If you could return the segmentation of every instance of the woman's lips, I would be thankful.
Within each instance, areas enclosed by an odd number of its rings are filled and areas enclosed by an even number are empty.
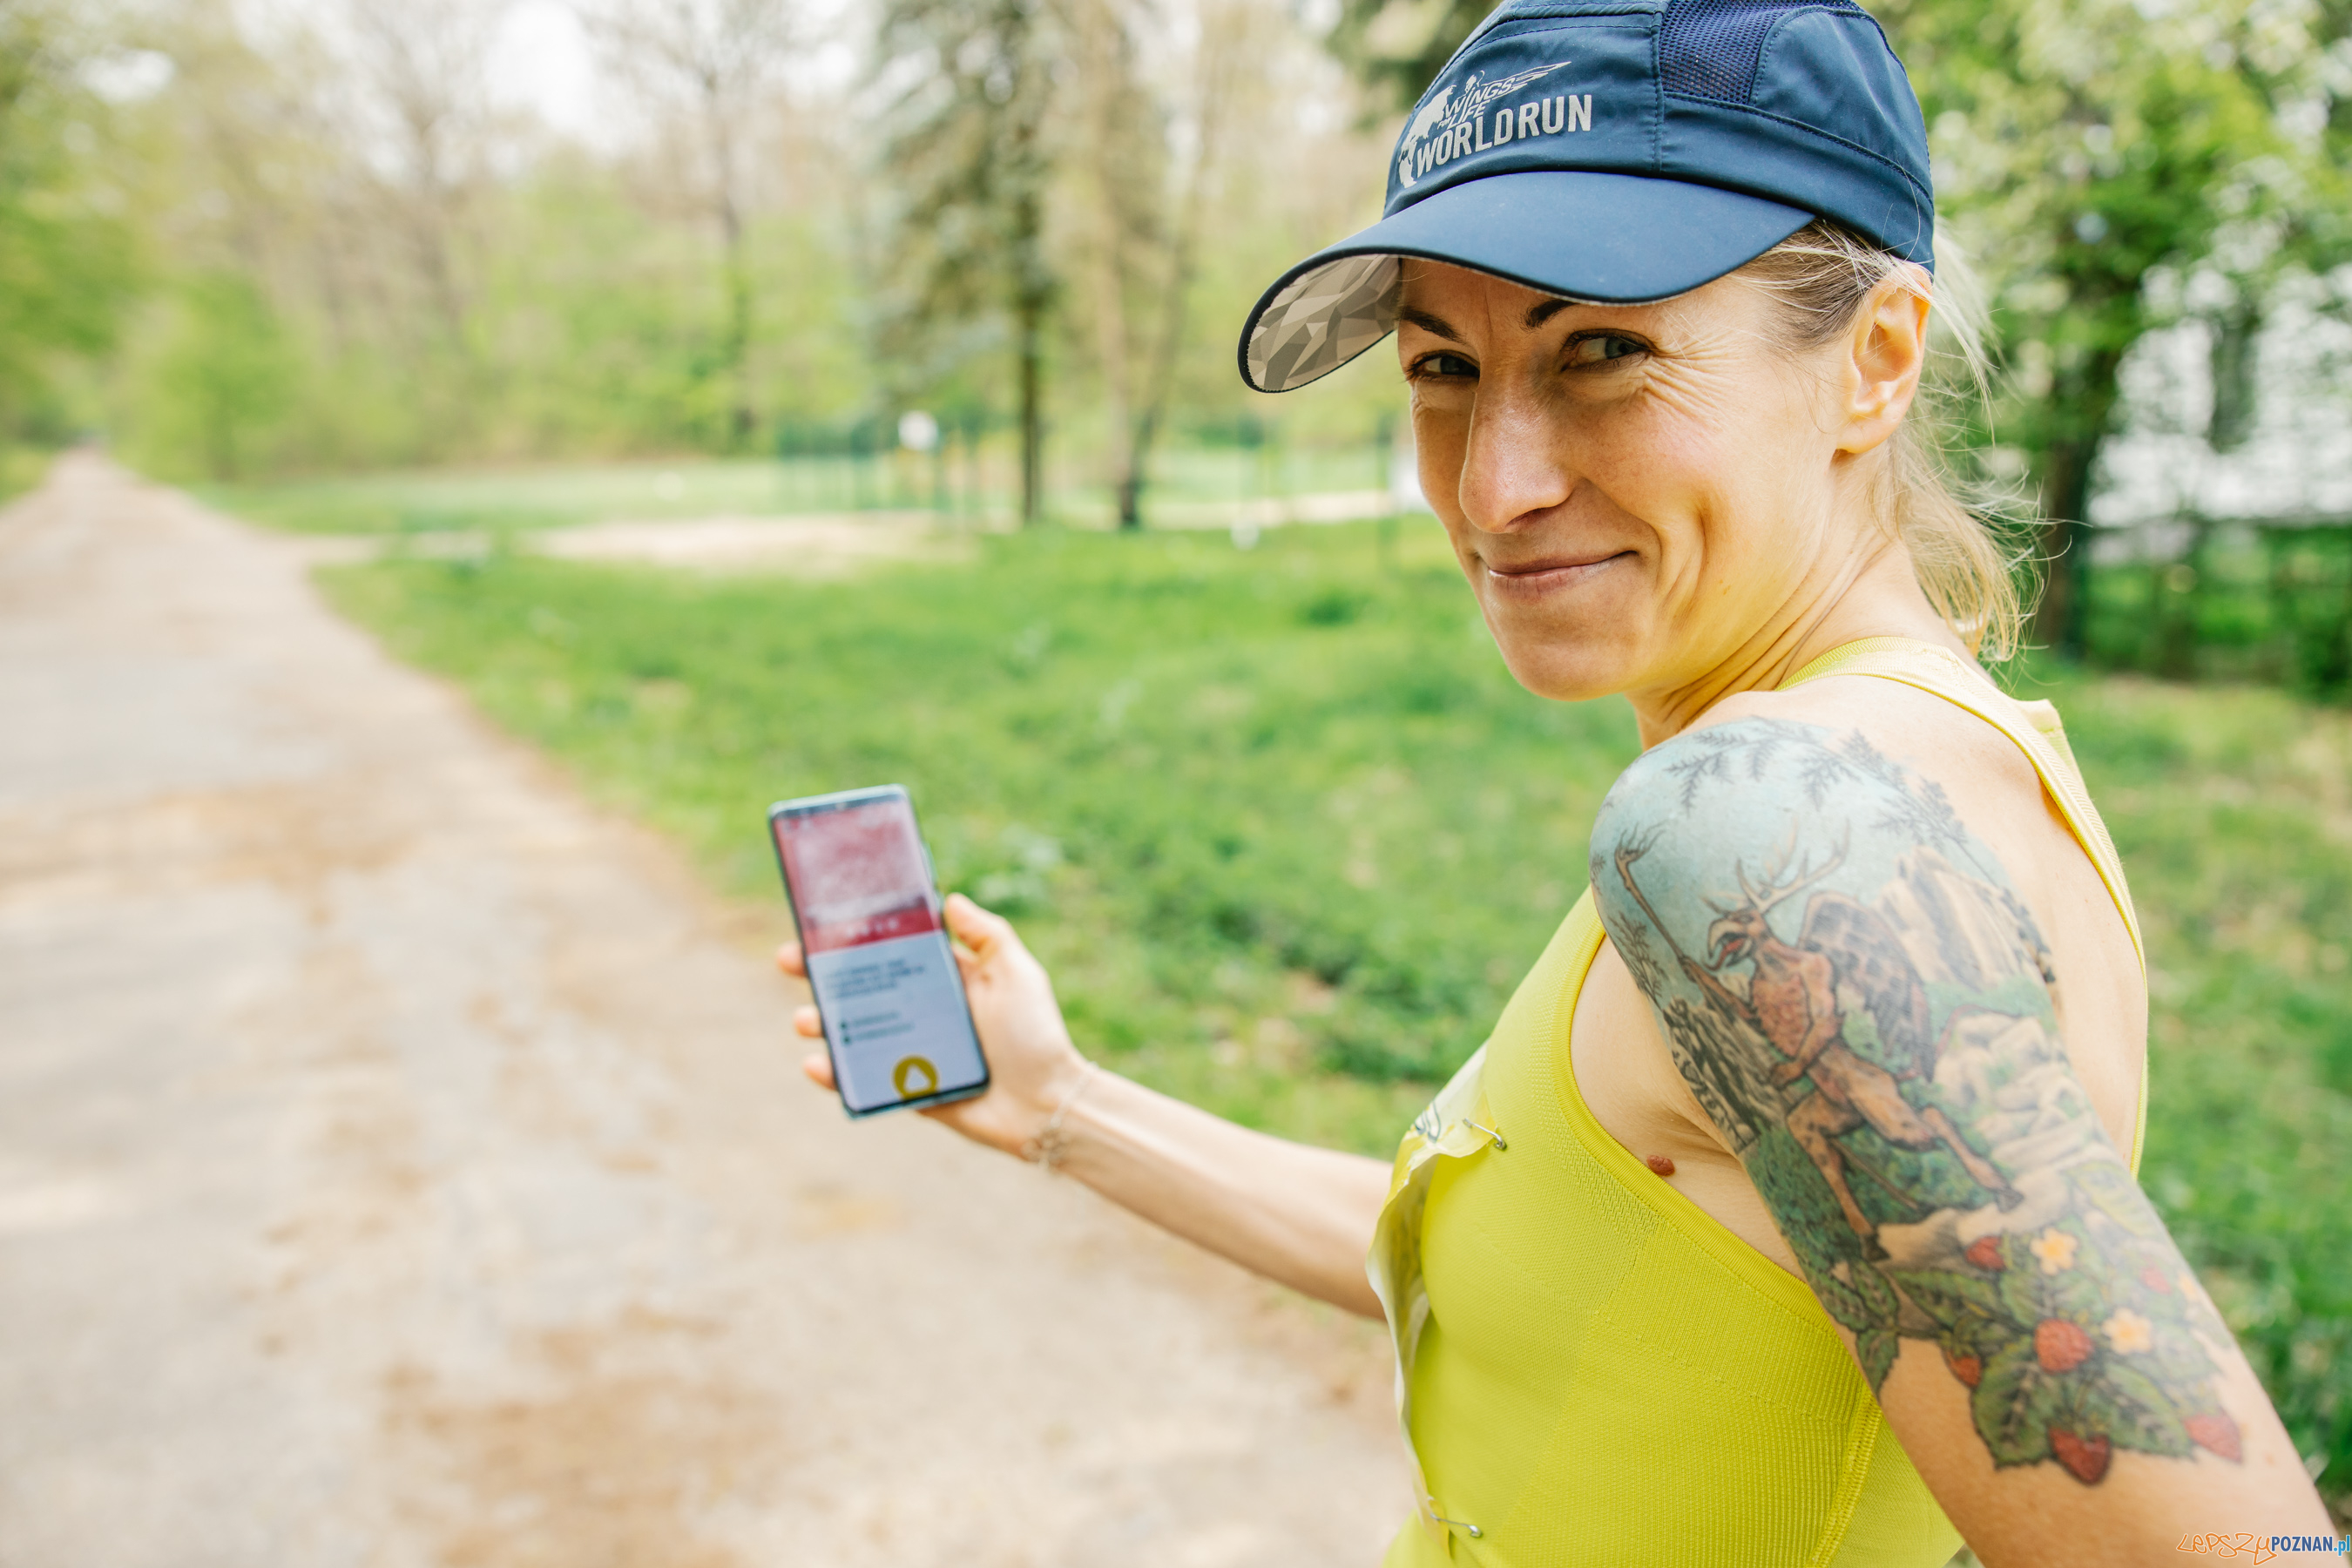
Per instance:
[[[1620,552],[1594,558],[1546,560],[1505,566],[1490,561],[1483,562],[1491,589],[1502,597],[1517,600],[1538,598],[1580,584],[1631,555],[1632,552]]]

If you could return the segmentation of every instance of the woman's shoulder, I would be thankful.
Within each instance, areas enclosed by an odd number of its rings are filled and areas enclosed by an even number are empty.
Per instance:
[[[1806,858],[1788,847],[1811,843],[1816,860],[1866,843],[1886,860],[1920,852],[2015,862],[2049,845],[2053,826],[2039,774],[2018,745],[1996,727],[1951,701],[1899,683],[1868,677],[1832,677],[1787,691],[1746,693],[1722,701],[1682,732],[1648,749],[1621,774],[1596,817],[1591,843],[1592,872],[1599,886],[1622,880],[1610,863],[1622,848],[1648,857],[1660,873],[1677,862],[1692,880],[1728,889],[1738,870]]]
[[[1640,790],[1745,769],[1748,791],[1807,799],[1819,795],[1826,781],[1851,775],[1855,783],[1887,789],[1903,774],[1914,788],[1932,787],[1996,815],[2012,809],[2042,816],[2042,783],[2032,763],[2011,737],[1979,715],[1943,697],[1897,681],[1856,675],[1826,677],[1789,690],[1746,692],[1723,700],[1677,735],[1651,747],[1626,770],[1620,782]],[[1811,763],[1793,768],[1772,765],[1781,752]]]

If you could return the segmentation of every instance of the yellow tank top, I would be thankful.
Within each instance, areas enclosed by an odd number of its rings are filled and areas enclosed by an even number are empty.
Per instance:
[[[1403,1138],[1370,1264],[1396,1341],[1400,1416],[1416,1468],[1417,1516],[1391,1542],[1386,1568],[1455,1563],[1528,1568],[1565,1564],[1941,1568],[1962,1543],[1905,1454],[1827,1314],[1806,1286],[1731,1234],[1610,1138],[1582,1102],[1570,1068],[1570,1026],[1582,983],[1605,939],[1588,889],[1504,1011],[1491,1037]],[[2023,751],[2140,942],[2119,860],[2083,787],[2053,708],[2010,700],[1970,661],[1911,639],[1874,638],[1843,646],[1802,668],[1787,685],[1833,674],[1878,676],[1935,693],[1992,724]]]

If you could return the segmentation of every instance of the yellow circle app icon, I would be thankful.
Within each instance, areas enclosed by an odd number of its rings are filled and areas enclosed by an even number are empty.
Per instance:
[[[893,1070],[893,1081],[902,1099],[912,1099],[936,1091],[939,1082],[936,1069],[931,1062],[920,1056],[910,1056],[898,1062]]]

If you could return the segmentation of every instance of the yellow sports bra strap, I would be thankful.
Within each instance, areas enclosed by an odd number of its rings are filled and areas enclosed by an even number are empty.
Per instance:
[[[2145,975],[2147,962],[2142,937],[2118,854],[2083,784],[2054,709],[2045,701],[2022,703],[2003,694],[1979,667],[1944,647],[1904,637],[1862,638],[1839,646],[1808,663],[1781,685],[1783,691],[1812,679],[1843,675],[1872,676],[1911,685],[1968,710],[2002,732],[2027,756],[2074,837],[2091,859],[2124,921]],[[2147,1101],[2145,1063],[2129,1163],[2136,1173],[2144,1144]]]

